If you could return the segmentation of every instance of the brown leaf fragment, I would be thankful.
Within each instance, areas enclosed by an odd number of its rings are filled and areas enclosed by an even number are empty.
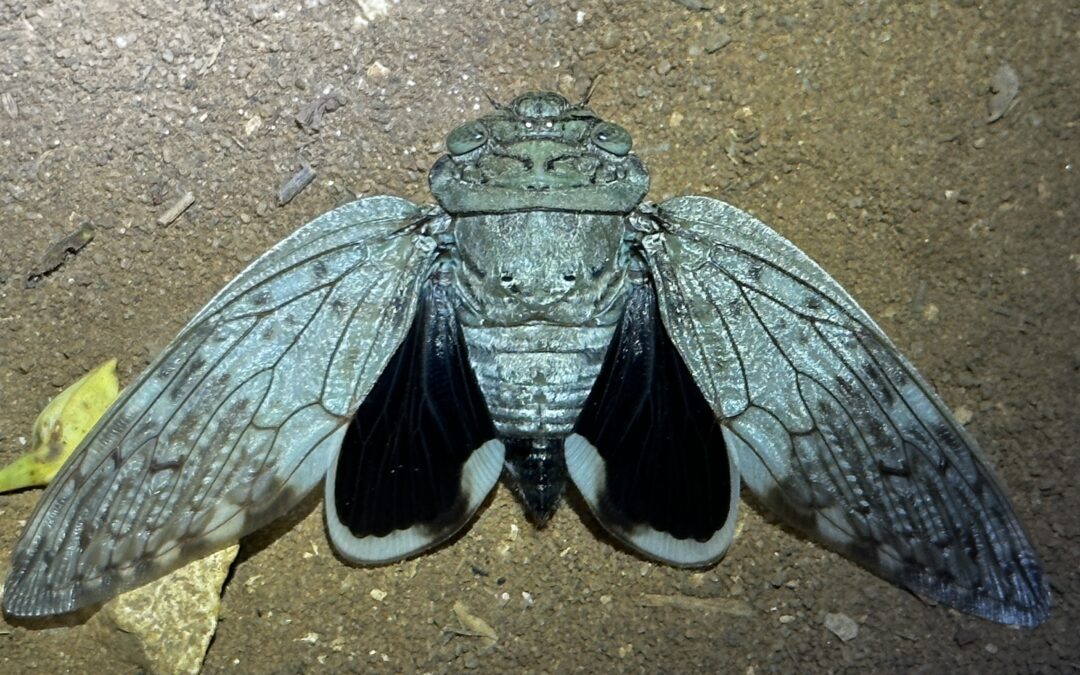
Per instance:
[[[303,168],[282,185],[278,192],[277,196],[279,205],[283,206],[287,204],[298,194],[312,182],[316,176],[315,172],[307,163],[303,163]]]
[[[639,597],[639,605],[644,607],[667,608],[675,608],[701,612],[712,612],[740,617],[750,617],[753,613],[753,609],[746,601],[730,598],[703,598],[681,595],[665,595],[644,593]]]
[[[93,225],[88,221],[83,221],[75,231],[51,243],[37,263],[28,271],[25,284],[27,288],[35,287],[41,279],[60,267],[67,261],[69,257],[75,254],[88,244],[94,237],[95,231]]]
[[[336,93],[331,92],[316,99],[304,105],[297,114],[295,118],[296,123],[307,131],[314,132],[320,131],[323,125],[325,115],[338,109],[345,105],[345,99]]]

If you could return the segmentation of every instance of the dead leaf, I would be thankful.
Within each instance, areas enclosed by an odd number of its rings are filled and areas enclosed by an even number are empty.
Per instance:
[[[87,221],[80,224],[77,230],[50,244],[41,258],[28,272],[26,280],[26,287],[30,288],[36,286],[40,279],[54,271],[64,264],[70,256],[75,254],[88,244],[94,237],[95,231],[93,225]]]
[[[484,647],[493,646],[498,640],[497,634],[487,622],[471,613],[469,609],[463,602],[458,601],[453,604],[453,611],[461,625],[461,629],[445,629],[450,632],[462,636],[483,638]]]
[[[330,93],[304,105],[295,117],[295,121],[306,131],[315,132],[320,131],[323,125],[325,115],[338,109],[345,105],[345,99],[335,93]]]

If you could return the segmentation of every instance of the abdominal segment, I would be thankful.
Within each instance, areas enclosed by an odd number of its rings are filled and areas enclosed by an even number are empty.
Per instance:
[[[539,324],[513,327],[464,327],[470,360],[500,437],[563,438],[571,432],[599,371],[615,326],[570,327]]]

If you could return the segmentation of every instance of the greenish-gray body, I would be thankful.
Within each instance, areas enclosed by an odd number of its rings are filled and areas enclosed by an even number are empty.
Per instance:
[[[570,433],[598,373],[624,304],[626,282],[625,217],[617,214],[587,214],[534,210],[520,212],[456,217],[453,226],[455,283],[461,303],[459,313],[471,362],[499,433],[504,436],[563,436]]]
[[[502,436],[553,437],[569,435],[601,367],[614,326],[577,326],[528,325],[517,327],[470,327],[465,329],[470,359],[497,429]]]

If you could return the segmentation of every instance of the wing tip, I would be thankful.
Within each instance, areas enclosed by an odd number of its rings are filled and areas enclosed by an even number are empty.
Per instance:
[[[1014,592],[1009,593],[998,583],[991,589],[979,587],[970,588],[953,584],[928,583],[923,579],[916,579],[905,585],[918,595],[926,595],[939,603],[970,615],[1004,625],[1022,628],[1034,628],[1046,622],[1051,613],[1053,602],[1040,566],[1035,562],[1024,566],[1026,582],[1009,584]]]
[[[940,603],[967,614],[1007,626],[1030,629],[1038,627],[1047,621],[1051,615],[1052,603],[1048,592],[1038,597],[1027,598],[1027,602],[1021,602],[1014,598],[1005,598],[981,596],[949,597],[935,596]]]
[[[14,570],[4,583],[2,604],[4,616],[25,620],[34,620],[71,613],[90,603],[82,600],[77,588],[71,586],[61,589],[38,589],[32,580],[28,581],[23,578],[16,578]]]

